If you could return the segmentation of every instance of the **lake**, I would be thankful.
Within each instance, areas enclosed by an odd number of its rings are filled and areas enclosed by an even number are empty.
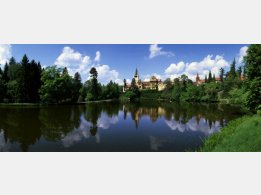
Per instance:
[[[228,105],[216,104],[209,104],[171,103],[152,101],[148,101],[136,103],[121,103],[116,101],[114,102],[103,102],[89,103],[81,105],[33,106],[0,106],[0,151],[145,151],[196,151],[202,144],[203,139],[217,132],[231,120],[241,116],[240,108]]]

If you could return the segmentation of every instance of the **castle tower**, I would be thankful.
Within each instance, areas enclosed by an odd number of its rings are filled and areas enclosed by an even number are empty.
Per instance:
[[[136,68],[134,77],[136,85],[137,83],[138,85],[139,79],[139,77],[137,68]]]
[[[200,80],[198,73],[197,74],[196,78],[196,82],[197,84]]]

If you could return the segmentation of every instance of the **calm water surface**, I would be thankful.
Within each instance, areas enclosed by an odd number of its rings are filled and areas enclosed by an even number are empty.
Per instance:
[[[98,103],[89,103],[85,105],[75,105],[32,107],[0,107],[0,151],[194,151],[202,145],[202,140],[208,136],[219,131],[221,127],[227,124],[227,122],[240,116],[239,108],[227,105],[209,104],[184,104],[170,103],[148,102],[123,104],[118,102],[102,102]]]

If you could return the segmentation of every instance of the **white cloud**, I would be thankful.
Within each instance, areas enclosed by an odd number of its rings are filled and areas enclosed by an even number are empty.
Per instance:
[[[178,77],[183,74],[186,74],[190,79],[195,80],[195,77],[197,73],[198,73],[201,79],[204,79],[205,75],[210,71],[217,77],[219,73],[220,68],[225,68],[229,67],[229,63],[220,55],[216,55],[215,57],[212,55],[208,55],[200,61],[198,62],[185,63],[182,61],[176,64],[171,64],[167,67],[165,71],[166,77],[169,77],[173,79]]]
[[[2,69],[4,65],[4,64],[9,61],[9,58],[10,60],[12,54],[10,53],[12,53],[11,50],[11,45],[9,44],[0,44],[0,64]]]
[[[82,75],[83,80],[86,79],[89,72],[91,61],[90,57],[86,55],[82,55],[82,54],[76,51],[69,47],[64,47],[62,53],[59,55],[54,64],[58,66],[59,67],[67,67],[68,71],[70,75],[74,75],[77,71],[78,72]]]
[[[101,55],[100,51],[97,51],[96,54],[94,61],[96,62],[100,62]]]
[[[82,80],[84,83],[89,77],[89,72],[91,67],[95,67],[98,73],[98,79],[102,84],[106,84],[111,80],[116,83],[123,84],[123,81],[119,78],[119,74],[116,70],[112,69],[111,69],[109,65],[101,65],[94,63],[96,62],[100,62],[101,56],[101,52],[97,50],[95,58],[92,60],[90,56],[84,55],[77,51],[76,51],[70,47],[64,47],[61,54],[59,55],[54,64],[58,66],[59,67],[67,67],[69,74],[73,76],[77,71],[81,74]]]
[[[187,72],[194,75],[198,72],[199,74],[203,74],[211,70],[211,72],[217,75],[219,72],[219,70],[222,66],[222,68],[229,67],[229,63],[222,57],[224,56],[217,55],[213,59],[213,55],[209,55],[202,60],[203,61],[197,62],[193,62],[188,65],[186,69],[186,73]]]
[[[247,54],[248,46],[243,46],[242,48],[241,46],[239,53],[237,57],[237,61],[240,65],[243,61],[244,56],[248,55]]]
[[[115,79],[115,81],[114,82],[120,85],[123,85],[123,80],[121,79]]]
[[[150,80],[153,75],[154,76],[158,79],[162,80],[166,77],[164,75],[160,75],[156,73],[152,73],[154,74],[148,74],[144,76],[143,77],[145,82],[151,81]]]
[[[101,83],[105,84],[111,81],[112,80],[114,82],[123,82],[117,77],[119,77],[119,73],[115,70],[111,70],[109,66],[107,65],[99,65],[95,67],[98,73],[98,79]]]
[[[151,59],[157,56],[163,55],[166,56],[170,57],[175,55],[174,54],[174,53],[168,51],[164,51],[162,50],[163,48],[158,46],[157,44],[152,44],[149,49],[150,53],[149,58]]]
[[[166,74],[177,74],[183,72],[186,65],[185,64],[182,60],[181,62],[180,62],[177,64],[170,64],[170,65],[165,71]]]

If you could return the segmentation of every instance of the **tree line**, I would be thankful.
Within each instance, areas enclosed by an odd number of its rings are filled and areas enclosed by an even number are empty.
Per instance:
[[[134,78],[131,83],[131,87],[124,95],[124,97],[133,100],[143,98],[149,99],[151,97],[155,97],[158,99],[163,99],[173,101],[207,102],[222,102],[239,104],[253,111],[261,109],[261,45],[255,44],[249,46],[242,66],[239,66],[236,70],[236,60],[234,59],[230,66],[230,70],[226,72],[223,68],[220,69],[219,74],[219,80],[216,79],[216,75],[209,72],[208,76],[206,75],[203,83],[198,85],[196,84],[184,74],[179,77],[172,80],[169,78],[164,81],[166,87],[163,92],[159,92],[148,90],[140,92],[135,84]],[[126,80],[123,81],[126,88]]]
[[[18,64],[13,56],[9,61],[9,63],[6,63],[3,70],[0,67],[0,101],[5,103],[14,102],[38,102],[40,99],[39,92],[38,92],[41,86],[41,76],[42,70],[40,62],[36,62],[35,60],[29,61],[28,57],[25,54],[20,62]]]
[[[205,101],[209,102],[218,101],[226,101],[229,103],[233,103],[242,105],[251,110],[257,110],[261,109],[261,45],[254,44],[249,46],[242,66],[239,66],[236,70],[236,63],[235,58],[230,66],[230,69],[227,73],[222,67],[220,70],[219,81],[216,81],[215,75],[210,72],[208,76],[209,77],[205,76],[205,82],[200,85],[194,85],[192,81],[185,75],[181,75],[179,78],[175,78],[173,83],[170,79],[165,80],[166,88],[161,97],[176,101],[190,101],[194,102]]]
[[[90,79],[83,84],[80,75],[77,71],[72,78],[69,74],[67,68],[59,68],[55,66],[51,66],[46,68],[43,68],[40,63],[33,60],[29,61],[26,53],[22,58],[21,62],[16,62],[14,57],[10,58],[9,62],[5,64],[3,70],[0,67],[0,102],[3,103],[71,103],[98,100],[119,98],[120,92],[120,88],[118,84],[111,81],[105,86],[98,82],[98,74],[94,66],[90,71]]]
[[[244,81],[243,81],[242,77],[245,78],[245,77],[242,73],[242,67],[240,66],[236,72],[235,67],[236,62],[234,60],[231,65],[230,69],[226,74],[223,68],[220,69],[219,79],[216,79],[216,76],[209,71],[209,74],[205,76],[204,82],[199,84],[195,83],[184,74],[179,77],[180,78],[175,78],[172,83],[170,79],[166,79],[164,82],[166,86],[166,90],[163,92],[162,97],[168,98],[175,101],[199,101],[214,102],[223,99],[231,98],[231,90],[237,89],[237,90],[241,89]]]

